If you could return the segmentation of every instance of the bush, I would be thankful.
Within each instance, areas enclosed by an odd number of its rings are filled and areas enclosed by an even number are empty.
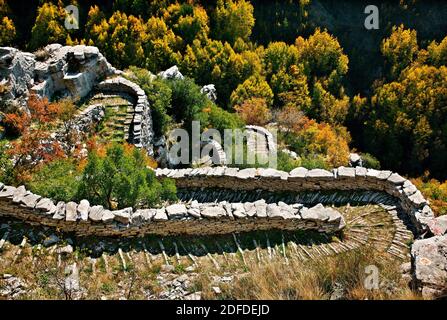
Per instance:
[[[235,106],[235,109],[238,114],[245,123],[251,125],[257,125],[262,126],[266,124],[270,121],[272,116],[270,111],[264,98],[251,98],[244,101],[241,105]]]
[[[362,163],[364,167],[374,169],[380,169],[381,165],[380,166],[380,161],[370,154],[368,153],[364,153],[362,154],[361,155]]]
[[[50,163],[42,164],[32,176],[28,186],[32,192],[52,199],[56,201],[74,201],[79,200],[77,197],[78,188],[80,183],[80,179],[82,172],[73,160],[69,159],[63,159],[59,160],[56,160]]]
[[[324,157],[320,155],[312,155],[314,156],[309,156],[301,158],[301,166],[308,169],[318,169],[316,168],[325,169],[330,169],[330,165],[329,165]]]
[[[189,125],[192,121],[197,119],[199,112],[205,108],[210,102],[206,96],[200,92],[200,88],[191,78],[187,78],[183,79],[178,79],[167,81],[172,91],[172,114],[176,121],[179,122],[184,121],[186,125]]]
[[[239,118],[237,114],[226,111],[212,103],[201,112],[198,119],[200,120],[202,128],[211,128],[216,129],[222,133],[226,129],[235,129],[244,127],[244,122]]]
[[[268,83],[261,77],[256,75],[257,76],[252,76],[246,80],[235,89],[231,95],[230,102],[233,107],[237,105],[241,105],[245,100],[253,98],[263,98],[267,106],[271,107],[274,95]]]
[[[13,164],[11,160],[8,156],[7,151],[9,149],[8,144],[6,140],[2,140],[1,142],[0,140],[0,182],[7,184],[11,184],[14,182],[13,179]]]
[[[412,181],[419,190],[423,193],[424,197],[428,198],[430,202],[430,205],[436,215],[443,215],[447,214],[447,180],[443,183],[435,179],[427,179],[427,177],[421,177],[423,178],[412,179]]]
[[[296,160],[290,157],[287,153],[280,151],[279,151],[277,155],[277,169],[280,170],[284,171],[289,172],[294,169],[301,166],[301,161],[298,159]]]
[[[90,202],[103,205],[110,209],[130,207],[153,206],[158,204],[163,200],[174,200],[176,197],[176,189],[172,182],[166,181],[161,183],[157,180],[153,171],[147,167],[150,160],[143,151],[128,145],[112,144],[106,148],[105,155],[101,155],[95,151],[91,151],[88,158],[88,162],[83,173],[81,182],[79,188],[79,197],[87,198]]]
[[[171,103],[172,91],[166,81],[159,79],[154,79],[155,76],[150,72],[148,70],[132,66],[129,69],[130,73],[127,77],[132,81],[135,81],[145,92],[151,107],[152,116],[154,132],[156,136],[160,136],[166,133],[172,123],[172,119],[170,115],[171,109]]]

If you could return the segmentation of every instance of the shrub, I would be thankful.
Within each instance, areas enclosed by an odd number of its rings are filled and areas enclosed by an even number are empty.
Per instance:
[[[297,152],[309,166],[313,167],[317,164],[325,163],[324,167],[336,167],[348,164],[349,156],[348,136],[346,136],[346,131],[342,129],[332,127],[328,124],[324,123],[319,123],[303,116],[292,129],[282,134],[286,144],[290,146],[291,150]]]
[[[8,144],[6,140],[2,140],[1,142],[0,140],[0,182],[2,182],[6,184],[12,184],[13,182],[13,164],[11,160],[8,156],[7,150],[9,149]]]
[[[245,101],[252,98],[263,98],[267,106],[271,106],[272,104],[274,95],[268,83],[264,79],[259,76],[251,76],[236,88],[231,95],[230,102],[232,106],[241,105]]]
[[[302,158],[301,161],[301,166],[308,169],[314,169],[318,168],[325,169],[330,169],[330,164],[329,166],[325,158],[321,155],[310,155],[312,156],[307,156]]]
[[[270,121],[272,116],[270,111],[264,98],[251,98],[246,100],[240,105],[235,106],[236,111],[240,117],[246,124],[253,125],[258,125],[262,126],[266,124]]]
[[[244,123],[242,120],[237,114],[226,111],[212,103],[210,103],[208,107],[204,108],[200,114],[198,120],[200,120],[203,128],[213,128],[218,130],[221,132],[226,129],[235,129],[244,127]]]
[[[172,91],[167,81],[160,79],[156,79],[152,73],[145,69],[132,66],[129,69],[130,73],[127,77],[139,84],[146,94],[151,107],[154,131],[157,136],[160,136],[166,133],[173,120],[170,115],[171,111],[171,105]]]
[[[380,161],[370,154],[368,153],[362,153],[361,156],[363,166],[367,168],[376,169],[380,169]]]
[[[289,172],[295,168],[301,166],[302,166],[301,161],[298,159],[294,159],[290,157],[287,153],[280,151],[277,154],[277,169],[280,170],[284,171]]]
[[[443,215],[447,214],[447,180],[443,183],[435,179],[427,179],[427,177],[421,177],[423,178],[412,179],[412,181],[418,189],[422,192],[424,196],[430,200],[430,205],[434,211],[436,215]]]
[[[28,185],[32,192],[52,199],[56,201],[69,201],[80,200],[76,198],[78,189],[82,172],[73,160],[69,159],[62,159],[41,165],[33,175]]]
[[[79,188],[79,196],[87,199],[93,203],[103,205],[110,209],[140,206],[155,206],[163,200],[173,200],[176,198],[175,191],[175,187],[172,182],[166,181],[161,183],[157,180],[153,171],[147,167],[149,159],[143,151],[128,145],[112,144],[105,149],[105,156],[96,151],[91,151],[88,158],[88,162],[83,173],[81,182]]]
[[[189,125],[192,121],[197,119],[199,112],[211,103],[207,97],[200,92],[200,88],[191,78],[187,78],[183,79],[178,79],[167,81],[169,86],[172,91],[172,115],[177,122],[184,121],[185,125]]]

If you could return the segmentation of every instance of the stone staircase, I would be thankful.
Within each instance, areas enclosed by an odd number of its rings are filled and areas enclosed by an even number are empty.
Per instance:
[[[134,110],[134,99],[127,94],[123,93],[110,94],[96,93],[79,110],[79,116],[85,115],[95,108],[101,106],[105,108],[105,115],[100,125],[98,134],[101,140],[106,141],[110,141],[121,142],[125,141],[129,142],[132,141],[132,133],[131,128],[133,120]]]

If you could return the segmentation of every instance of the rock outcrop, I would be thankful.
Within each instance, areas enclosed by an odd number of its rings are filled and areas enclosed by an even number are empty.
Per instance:
[[[210,100],[214,102],[216,102],[217,98],[217,92],[214,84],[208,84],[210,85],[206,85],[201,88],[201,93],[205,94],[208,98]]]
[[[412,257],[413,275],[416,286],[421,289],[424,298],[432,298],[447,294],[447,235],[442,236],[435,236],[427,239],[417,240],[412,246],[411,253]]]
[[[177,66],[172,66],[172,67],[166,70],[159,73],[158,76],[162,78],[163,79],[184,79],[184,77],[180,71],[179,70]]]
[[[8,87],[2,98],[3,102],[7,105],[14,102],[18,102],[24,107],[29,94],[35,94],[41,97],[51,98],[56,92],[62,96],[68,96],[79,98],[86,96],[92,89],[95,84],[106,77],[119,72],[109,64],[105,58],[96,47],[82,45],[72,46],[63,46],[59,44],[52,44],[35,53],[22,52],[14,48],[5,47],[0,49],[0,68],[1,84]]]

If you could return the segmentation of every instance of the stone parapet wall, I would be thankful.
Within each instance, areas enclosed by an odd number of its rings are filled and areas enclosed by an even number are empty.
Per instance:
[[[320,232],[332,233],[342,230],[345,226],[345,222],[341,214],[336,210],[318,205],[312,208],[306,208],[300,204],[288,205],[284,203],[268,204],[262,200],[251,203],[229,203],[225,202],[200,204],[196,201],[185,204],[181,203],[155,209],[140,209],[134,210],[130,208],[112,211],[106,209],[101,206],[91,206],[87,200],[82,200],[79,204],[74,202],[62,202],[54,203],[51,199],[43,198],[28,191],[22,186],[17,188],[0,184],[0,216],[6,216],[16,218],[31,224],[44,225],[57,228],[65,232],[73,232],[80,236],[94,235],[99,236],[113,236],[128,237],[152,234],[164,236],[171,235],[207,235],[277,229],[282,230],[314,230]]]
[[[103,92],[125,93],[133,96],[136,100],[136,104],[134,110],[134,117],[132,122],[130,136],[133,138],[129,142],[140,148],[145,148],[151,156],[153,154],[152,145],[153,135],[153,130],[150,106],[145,92],[136,83],[119,76],[112,78],[100,82],[96,87],[96,89]]]
[[[434,216],[428,202],[411,182],[398,174],[390,171],[381,171],[359,167],[354,168],[342,167],[329,171],[321,169],[308,170],[304,168],[296,168],[289,173],[273,169],[253,168],[244,169],[221,167],[213,168],[183,169],[172,170],[168,169],[156,169],[156,175],[160,178],[167,177],[175,179],[178,188],[222,188],[236,190],[265,190],[273,192],[299,192],[303,191],[332,190],[361,190],[385,192],[397,199],[400,205],[410,218],[421,235],[427,228],[427,224]]]

